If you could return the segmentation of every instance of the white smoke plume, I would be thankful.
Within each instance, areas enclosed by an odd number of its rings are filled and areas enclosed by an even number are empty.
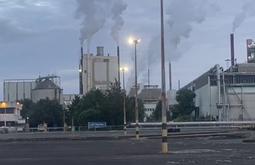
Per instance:
[[[248,0],[250,1],[246,1],[242,7],[241,12],[237,15],[235,17],[233,23],[232,31],[235,32],[237,28],[239,28],[241,25],[249,15],[255,15],[255,9],[254,0]]]
[[[169,60],[174,61],[178,60],[181,56],[190,46],[185,44],[189,38],[192,31],[193,31],[194,25],[202,23],[206,18],[209,12],[214,12],[220,8],[216,5],[214,1],[206,0],[172,0],[167,4],[164,5],[166,6],[165,13],[165,50],[166,62]],[[141,63],[145,64],[144,59],[147,58],[148,60],[148,67],[144,67],[144,64],[143,67],[139,67],[139,72],[146,84],[147,76],[147,69],[152,67],[156,64],[160,64],[160,35],[155,35],[151,40],[148,46],[146,56],[140,61],[137,63],[141,64]]]
[[[85,41],[86,41],[88,45],[95,34],[103,28],[107,21],[109,21],[113,20],[112,30],[112,34],[115,41],[117,41],[118,37],[118,33],[121,29],[124,23],[124,21],[121,16],[123,12],[127,7],[125,3],[121,0],[77,0],[78,7],[76,12],[76,16],[77,18],[82,20],[81,24],[80,35],[80,41],[82,45]]]
[[[118,0],[113,4],[112,9],[112,20],[114,21],[113,25],[111,29],[111,34],[116,43],[119,44],[119,33],[121,30],[124,24],[124,21],[122,17],[123,12],[127,9],[127,4],[122,0]]]

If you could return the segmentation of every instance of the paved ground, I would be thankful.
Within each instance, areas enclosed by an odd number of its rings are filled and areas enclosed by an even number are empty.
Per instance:
[[[231,164],[236,165],[255,165],[255,143],[243,143],[241,139],[225,139],[221,137],[205,138],[177,139],[169,140],[170,153],[166,155],[160,154],[160,139],[144,139],[137,141],[133,139],[120,140],[104,141],[49,141],[17,142],[0,142],[0,164],[7,165],[54,165],[58,164],[63,165],[75,164],[88,165],[139,165],[190,165],[190,164],[199,165]]]

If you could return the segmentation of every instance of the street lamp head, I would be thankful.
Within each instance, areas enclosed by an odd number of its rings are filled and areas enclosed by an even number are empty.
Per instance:
[[[1,108],[7,108],[8,106],[9,105],[5,102],[1,102],[0,105]]]
[[[79,69],[79,73],[83,72],[82,71],[82,69]]]
[[[128,42],[130,45],[137,44],[141,42],[141,39],[138,39],[133,37],[129,37]]]
[[[129,37],[128,40],[129,45],[133,45],[134,43],[134,38],[133,37]]]
[[[128,71],[128,67],[122,67],[121,66],[120,71],[125,72],[126,72]]]

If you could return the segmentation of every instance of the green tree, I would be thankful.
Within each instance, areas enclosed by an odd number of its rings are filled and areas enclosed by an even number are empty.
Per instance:
[[[126,97],[126,106],[127,118],[127,122],[135,122],[135,97]],[[143,121],[145,116],[145,110],[144,105],[142,101],[143,100],[138,99],[138,109],[139,117],[139,121]]]
[[[81,98],[79,103],[75,106],[71,105],[74,109],[72,110],[74,115],[74,121],[75,125],[87,125],[87,122],[91,121],[92,119],[97,122],[102,120],[102,112],[104,108],[105,100],[106,98],[104,93],[103,93],[99,90],[91,90],[91,91]]]
[[[99,90],[92,90],[79,100],[77,97],[69,108],[72,115],[69,115],[74,117],[75,125],[87,125],[88,122],[107,122],[108,125],[123,125],[123,102],[124,94],[117,83],[114,83],[109,90],[103,92]],[[126,96],[126,100],[127,120],[129,122],[134,122],[134,98],[130,98]],[[142,121],[144,117],[144,110],[143,103],[138,99],[139,115],[140,121]],[[70,121],[70,116],[68,120]]]
[[[72,125],[72,120],[74,120],[76,111],[80,109],[80,103],[81,99],[80,97],[76,95],[73,101],[72,100],[72,104],[67,107],[67,109],[65,109],[66,117],[66,122],[68,125]]]
[[[48,124],[49,127],[58,127],[63,126],[63,109],[61,105],[55,100],[44,99],[46,100],[41,100],[33,105],[31,108],[33,108],[29,111],[33,112],[30,115],[29,119],[29,123],[32,127],[36,127],[40,124],[44,123],[44,122]]]
[[[34,102],[33,104],[32,100],[26,99],[24,100],[21,101],[22,106],[23,104],[21,112],[21,115],[25,120],[28,116],[30,119],[33,112]]]
[[[193,91],[186,89],[182,89],[177,92],[176,99],[178,103],[178,104],[174,106],[173,113],[173,117],[174,119],[179,118],[186,120],[191,119],[191,115],[193,111],[194,111],[196,107],[195,106],[194,99],[196,95],[195,94]]]

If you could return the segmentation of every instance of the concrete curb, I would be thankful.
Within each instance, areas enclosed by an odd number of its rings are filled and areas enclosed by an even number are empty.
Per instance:
[[[37,141],[88,141],[109,140],[118,140],[133,139],[134,137],[134,135],[118,136],[98,136],[84,137],[77,135],[73,136],[59,137],[45,137],[17,138],[10,138],[0,139],[0,142],[18,142]],[[204,132],[202,133],[193,133],[173,134],[169,134],[168,137],[169,139],[182,138],[190,138],[209,137],[218,137],[239,138],[243,138],[247,135],[246,134],[245,132],[210,132],[208,133]],[[139,136],[142,138],[153,139],[160,139],[161,137],[161,135],[157,134],[152,134],[150,135],[143,135]]]

